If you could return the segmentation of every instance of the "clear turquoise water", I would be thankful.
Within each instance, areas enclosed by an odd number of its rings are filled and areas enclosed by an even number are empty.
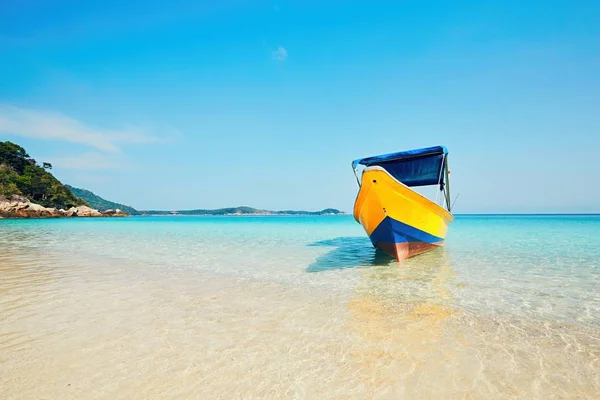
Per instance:
[[[399,263],[373,249],[361,226],[349,216],[296,217],[147,217],[78,219],[0,220],[0,398],[337,398],[419,399],[423,398],[524,399],[569,398],[600,399],[600,216],[458,216],[449,229],[446,246]]]
[[[0,220],[0,251],[11,249],[60,250],[65,254],[124,259],[146,268],[175,269],[194,269],[213,276],[241,276],[259,281],[269,281],[325,288],[332,291],[348,291],[356,289],[360,270],[371,268],[382,270],[422,267],[424,271],[443,266],[453,273],[448,286],[452,294],[452,306],[480,313],[494,312],[523,317],[600,325],[600,215],[487,216],[458,216],[450,228],[445,248],[407,260],[404,266],[399,266],[387,256],[375,251],[360,226],[349,216],[297,217],[293,216],[219,217],[166,216],[101,219],[19,220]],[[393,291],[400,301],[419,300],[419,287],[409,289],[400,284],[393,289],[374,280],[368,290]]]

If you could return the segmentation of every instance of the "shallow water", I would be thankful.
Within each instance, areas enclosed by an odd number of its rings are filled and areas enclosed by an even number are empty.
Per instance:
[[[122,219],[0,220],[0,397],[5,398],[387,398],[600,398],[600,388],[600,216],[459,216],[450,229],[446,247],[411,259],[401,265],[374,250],[358,224],[345,215],[341,217],[139,217]]]

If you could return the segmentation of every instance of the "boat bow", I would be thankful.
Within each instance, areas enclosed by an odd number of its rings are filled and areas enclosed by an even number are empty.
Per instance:
[[[447,151],[443,146],[412,150],[406,152],[394,153],[357,160],[352,163],[355,174],[359,164],[367,167],[362,171],[361,180],[357,177],[360,187],[354,206],[354,219],[363,226],[373,245],[385,251],[400,260],[413,256],[443,245],[449,225],[454,219],[450,211],[449,192],[447,169]],[[436,184],[444,194],[446,209],[410,188]]]

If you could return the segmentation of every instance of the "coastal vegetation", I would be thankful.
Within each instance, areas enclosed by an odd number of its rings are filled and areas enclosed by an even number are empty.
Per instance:
[[[130,215],[137,215],[141,213],[132,207],[123,204],[117,203],[107,200],[88,190],[79,188],[76,188],[69,185],[65,185],[73,194],[79,198],[84,200],[93,208],[98,210],[102,212],[112,209],[118,209]]]
[[[10,141],[0,142],[0,199],[3,203],[2,216],[29,217],[38,217],[86,215],[95,216],[120,214],[135,215],[316,215],[341,215],[346,213],[336,209],[330,208],[319,211],[303,211],[291,210],[275,211],[258,209],[245,206],[214,209],[200,209],[169,211],[153,210],[139,211],[129,206],[107,200],[88,190],[63,184],[49,172],[52,168],[52,164],[45,162],[39,163],[28,154],[24,148]]]
[[[15,196],[22,196],[32,202],[45,207],[68,209],[75,206],[88,205],[85,201],[77,197],[48,171],[52,169],[52,164],[44,162],[40,165],[20,146],[9,141],[0,142],[0,196],[8,197]]]

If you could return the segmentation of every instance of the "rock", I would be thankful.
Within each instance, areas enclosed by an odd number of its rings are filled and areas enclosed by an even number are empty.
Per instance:
[[[77,213],[76,213],[78,217],[94,217],[101,216],[103,215],[99,211],[86,206],[81,206],[77,207]]]
[[[0,196],[0,218],[41,218],[64,217],[90,217],[113,216],[127,216],[128,214],[124,213],[120,210],[110,210],[104,213],[98,211],[87,206],[72,207],[68,210],[51,208],[47,208],[35,203],[32,203],[27,199],[21,196],[14,195],[9,198],[5,196]]]
[[[27,199],[21,196],[14,195],[9,198],[2,196],[0,198],[0,216],[10,218],[30,218],[51,217],[53,216],[53,212],[38,204],[32,203]]]
[[[109,209],[105,211],[104,210],[103,215],[108,216],[127,216],[129,215],[123,212],[119,209],[111,210],[113,209]]]

